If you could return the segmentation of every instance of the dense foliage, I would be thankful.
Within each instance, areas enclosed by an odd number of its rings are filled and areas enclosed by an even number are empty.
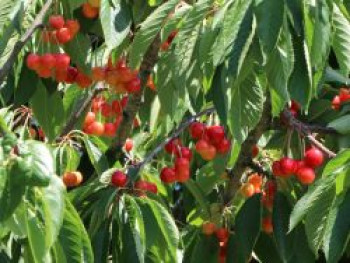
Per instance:
[[[0,262],[68,263],[81,262],[243,262],[337,262],[350,259],[350,103],[350,3],[345,0],[150,0],[146,1],[128,0],[2,0],[0,11]]]

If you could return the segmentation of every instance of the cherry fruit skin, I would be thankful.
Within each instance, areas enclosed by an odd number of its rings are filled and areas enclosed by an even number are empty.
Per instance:
[[[296,167],[296,161],[288,157],[283,157],[280,161],[281,169],[282,173],[287,177],[295,173]]]
[[[117,172],[114,172],[111,178],[111,184],[116,187],[124,187],[126,185],[127,181],[127,177],[124,172],[119,171],[115,171]]]
[[[192,156],[192,152],[189,148],[185,147],[181,147],[180,149],[175,152],[177,153],[175,153],[178,158],[182,158],[181,157],[188,159],[190,161],[191,161],[193,154]]]
[[[64,18],[60,15],[52,15],[54,16],[50,16],[49,21],[50,26],[55,29],[59,29],[63,27],[65,23]]]
[[[266,217],[262,219],[262,228],[265,233],[269,234],[273,233],[273,229],[272,218],[270,217]]]
[[[323,163],[324,159],[323,153],[318,149],[314,147],[312,147],[305,152],[304,160],[307,165],[313,168],[320,166]]]
[[[254,185],[250,183],[245,183],[247,184],[242,185],[241,189],[241,193],[246,197],[250,197],[254,195],[255,193],[255,189]]]
[[[161,170],[161,172],[160,177],[161,181],[168,184],[173,183],[176,181],[176,176],[175,169],[173,168],[166,167]]]
[[[218,153],[223,154],[227,154],[229,151],[231,147],[231,143],[228,139],[224,138],[217,146],[216,144],[216,149]]]
[[[41,56],[40,60],[40,64],[44,67],[50,69],[54,68],[56,65],[56,60],[55,56],[51,55],[53,54],[48,53]]]
[[[229,233],[228,229],[224,228],[218,228],[215,233],[216,235],[216,236],[220,242],[225,242],[227,241],[229,237]]]
[[[35,54],[30,54],[27,56],[26,63],[28,68],[32,70],[37,70],[40,66],[40,61],[41,63],[40,56]]]
[[[297,170],[296,175],[297,179],[304,185],[308,185],[314,182],[315,178],[316,177],[315,172],[312,168],[308,167],[302,167]]]
[[[217,126],[211,126],[207,128],[206,133],[208,136],[211,142],[215,145],[219,144],[225,137],[225,131],[223,127],[221,126],[215,125]]]
[[[70,30],[68,28],[64,27],[62,28],[58,30],[57,29],[56,35],[57,41],[62,44],[68,43],[68,42],[72,40],[72,36]]]
[[[283,176],[283,171],[282,173],[281,165],[279,161],[274,161],[272,165],[272,172],[274,176],[281,177]]]
[[[72,171],[74,172],[65,172],[62,178],[63,182],[66,186],[67,187],[74,187],[80,185],[83,179],[83,177],[81,173],[77,171]]]
[[[181,146],[181,142],[180,139],[176,138],[168,142],[165,146],[165,151],[170,154],[176,153],[176,152],[178,148],[178,146]]]
[[[128,138],[125,143],[124,148],[126,152],[130,152],[133,148],[133,140],[129,138]]]
[[[193,139],[201,139],[205,131],[205,125],[199,122],[195,122],[190,125],[190,134]]]

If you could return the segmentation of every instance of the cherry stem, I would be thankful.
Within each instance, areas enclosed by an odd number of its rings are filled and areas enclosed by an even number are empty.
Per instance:
[[[53,2],[53,0],[47,0],[45,4],[43,6],[41,10],[35,18],[33,23],[24,34],[15,44],[8,58],[4,64],[0,69],[0,83],[2,83],[5,79],[9,72],[13,67],[18,55],[27,42],[31,39],[31,37],[36,30],[37,29],[43,26],[43,21]]]

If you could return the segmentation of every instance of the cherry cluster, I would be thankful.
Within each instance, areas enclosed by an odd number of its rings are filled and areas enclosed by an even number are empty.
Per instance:
[[[257,173],[252,173],[248,178],[247,182],[242,185],[240,189],[240,190],[243,195],[244,196],[248,198],[254,195],[254,194],[261,193],[261,189],[263,182],[262,176],[261,176]]]
[[[80,25],[78,21],[76,20],[67,20],[65,21],[63,16],[59,15],[53,15],[49,17],[49,29],[45,29],[42,33],[42,38],[43,42],[47,43],[56,44],[65,44],[71,41],[79,31],[80,29]]]
[[[262,201],[263,206],[267,211],[267,215],[264,216],[262,220],[262,229],[265,233],[270,234],[273,232],[272,215],[273,206],[274,202],[275,195],[277,191],[277,186],[275,181],[270,180],[265,183],[265,184],[263,192]]]
[[[156,184],[142,180],[139,180],[135,182],[134,187],[136,189],[140,191],[139,196],[143,196],[145,193],[146,192],[151,192],[157,195],[158,191]],[[128,179],[126,174],[119,170],[115,172],[114,172],[111,177],[111,184],[116,187],[124,187],[127,185]]]
[[[101,0],[88,0],[88,2],[84,3],[82,6],[82,13],[85,18],[92,19],[97,18],[99,14],[100,4]]]
[[[114,66],[110,59],[106,67],[94,67],[92,70],[92,79],[95,81],[104,81],[108,84],[113,87],[116,93],[138,93],[141,89],[141,81],[138,75],[138,71],[132,69],[127,66],[125,58],[120,58]]]
[[[215,234],[219,242],[220,247],[219,252],[219,262],[225,262],[226,258],[227,248],[227,244],[229,237],[229,231],[227,228],[223,227],[217,228],[216,224],[212,222],[209,221],[202,224],[202,231],[204,235],[209,236]]]
[[[193,139],[198,140],[195,146],[195,148],[198,153],[204,160],[208,161],[212,160],[216,157],[217,153],[222,154],[227,154],[231,147],[231,142],[226,138],[225,133],[224,127],[219,125],[207,126],[204,123],[196,122],[190,125],[190,134]]]
[[[332,108],[335,110],[339,110],[342,104],[350,101],[350,89],[345,88],[341,88],[339,91],[339,95],[337,95],[333,98],[332,103]]]
[[[306,151],[302,160],[295,160],[288,157],[284,157],[278,161],[273,162],[272,167],[272,171],[275,176],[284,178],[288,178],[294,174],[301,184],[308,185],[314,182],[316,176],[314,169],[322,164],[324,159],[323,153],[319,149],[312,147]]]
[[[176,156],[174,167],[164,167],[161,171],[160,178],[164,183],[169,184],[173,183],[177,181],[182,183],[187,181],[190,177],[190,162],[192,158],[192,151],[187,147],[182,146],[181,139],[175,138],[167,143],[165,147],[165,151],[169,154]]]
[[[87,114],[84,121],[83,127],[83,131],[88,134],[99,136],[114,137],[119,126],[122,120],[122,110],[126,107],[128,100],[128,96],[124,96],[121,100],[115,99],[109,103],[104,96],[100,96],[93,99],[91,109]],[[103,117],[107,121],[104,123],[97,120],[97,116]]]
[[[176,36],[178,32],[176,29],[175,31],[171,32],[166,41],[163,42],[160,47],[161,50],[164,51],[168,50],[172,42]]]
[[[69,55],[64,53],[60,53],[56,54],[48,53],[41,55],[32,53],[27,56],[26,63],[28,68],[35,71],[39,77],[44,78],[48,78],[52,77],[58,82],[66,83],[70,84],[75,83],[81,88],[85,88],[89,87],[92,83],[91,78],[76,68],[71,66],[70,65],[71,59]]]

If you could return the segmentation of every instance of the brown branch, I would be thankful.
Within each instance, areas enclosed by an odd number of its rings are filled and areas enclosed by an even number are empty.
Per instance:
[[[148,49],[142,62],[140,67],[141,79],[141,83],[142,91],[129,97],[128,103],[123,112],[123,119],[117,131],[116,137],[111,146],[106,153],[107,158],[111,161],[114,161],[117,157],[116,155],[118,151],[120,151],[124,144],[127,138],[129,137],[132,130],[133,121],[142,104],[142,93],[143,89],[146,85],[148,76],[152,70],[156,63],[158,59],[158,53],[160,46],[160,39],[159,34]]]
[[[281,117],[286,125],[297,131],[300,135],[305,136],[305,137],[310,143],[318,148],[330,158],[334,158],[336,155],[334,152],[329,149],[315,138],[312,134],[313,130],[311,129],[309,125],[305,124],[296,118],[294,116],[288,109],[285,109],[282,113]]]
[[[335,134],[333,135],[339,134],[334,128],[328,127],[323,126],[318,124],[314,124],[304,123],[303,125],[305,126],[308,131],[312,133],[325,134]],[[271,125],[271,129],[280,129],[284,127],[281,124],[281,123],[280,119],[275,119]]]
[[[70,116],[66,124],[63,128],[62,131],[56,140],[57,141],[58,141],[70,132],[78,121],[81,116],[90,106],[93,98],[103,91],[107,90],[106,89],[105,87],[98,87],[88,94],[87,98],[86,99],[81,101],[79,105],[77,107],[77,111],[73,112]]]
[[[263,110],[261,118],[259,122],[256,126],[248,135],[247,139],[242,143],[239,155],[235,164],[230,174],[231,175],[228,184],[225,195],[225,203],[229,203],[238,191],[240,186],[240,182],[241,176],[244,172],[247,166],[252,160],[252,147],[257,144],[258,140],[263,134],[266,131],[270,128],[270,124],[272,119],[271,113],[271,109],[270,96],[268,95],[264,104]]]
[[[0,83],[2,83],[12,68],[15,62],[18,55],[21,51],[22,49],[29,40],[34,32],[40,27],[42,27],[44,18],[49,10],[53,2],[53,0],[47,0],[33,22],[31,26],[25,33],[15,44],[10,54],[10,55],[5,63],[0,69]]]
[[[214,108],[210,108],[205,110],[204,110],[195,115],[192,116],[180,124],[177,129],[173,130],[173,131],[169,137],[168,137],[157,146],[154,150],[149,153],[143,161],[135,165],[136,168],[141,169],[145,165],[151,161],[159,152],[163,150],[166,144],[173,139],[178,137],[182,132],[198,118],[204,115],[210,114],[214,112],[215,110]]]

